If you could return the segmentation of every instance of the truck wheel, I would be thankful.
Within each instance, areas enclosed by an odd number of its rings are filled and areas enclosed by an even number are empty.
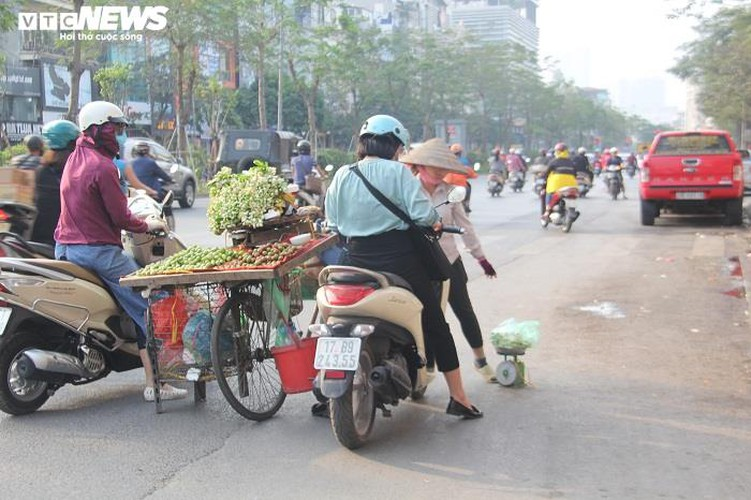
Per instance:
[[[743,197],[726,201],[725,209],[725,215],[723,223],[726,225],[741,225],[743,221]]]
[[[641,224],[645,226],[653,226],[655,219],[657,210],[658,210],[656,205],[654,201],[641,200]]]

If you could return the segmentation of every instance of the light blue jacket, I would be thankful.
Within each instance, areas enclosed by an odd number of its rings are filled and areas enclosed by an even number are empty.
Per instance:
[[[350,237],[372,236],[396,229],[405,230],[408,226],[375,198],[357,175],[350,171],[350,167],[342,167],[336,173],[326,193],[325,208],[329,226],[343,236]],[[370,183],[419,225],[431,226],[439,220],[439,216],[426,195],[418,179],[401,163],[389,160],[368,158],[358,162],[359,170]]]

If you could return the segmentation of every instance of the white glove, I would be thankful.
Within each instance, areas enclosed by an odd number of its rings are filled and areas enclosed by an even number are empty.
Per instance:
[[[159,219],[155,218],[151,218],[146,220],[145,220],[148,228],[148,232],[169,232],[169,228],[165,222]]]

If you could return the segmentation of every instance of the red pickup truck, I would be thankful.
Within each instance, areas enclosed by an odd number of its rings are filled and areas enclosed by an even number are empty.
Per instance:
[[[724,215],[724,223],[728,225],[738,225],[742,223],[742,206],[744,189],[742,160],[729,132],[717,130],[679,131],[663,132],[656,135],[644,160],[641,172],[640,190],[641,202],[641,224],[651,226],[662,209],[702,209],[708,207],[718,208]]]

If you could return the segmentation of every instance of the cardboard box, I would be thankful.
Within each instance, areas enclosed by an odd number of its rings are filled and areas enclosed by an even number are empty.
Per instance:
[[[35,184],[36,170],[28,170],[9,167],[4,168],[0,168],[0,184],[15,184],[33,188]]]
[[[25,170],[14,168],[0,168],[0,200],[20,202],[29,205],[34,205],[35,183],[36,172],[33,170]]]

